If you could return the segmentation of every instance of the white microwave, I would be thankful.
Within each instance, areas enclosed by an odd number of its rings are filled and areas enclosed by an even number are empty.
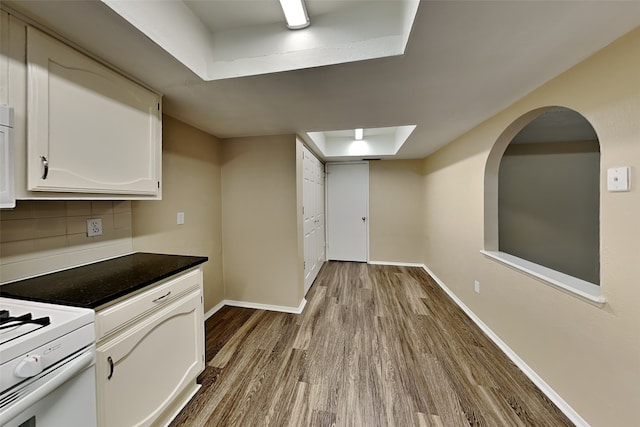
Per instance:
[[[12,135],[13,121],[13,108],[7,106],[2,104],[0,107],[0,208],[15,208],[14,171],[13,169],[14,165]]]

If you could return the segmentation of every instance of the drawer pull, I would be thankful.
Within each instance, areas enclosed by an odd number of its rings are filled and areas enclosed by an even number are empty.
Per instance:
[[[163,300],[171,295],[171,291],[170,291],[166,293],[166,294],[159,297],[153,300],[154,303],[158,303],[163,302]]]
[[[112,378],[114,369],[114,365],[113,360],[111,356],[110,355],[107,359],[107,360],[109,364],[109,374],[107,378],[109,380]]]

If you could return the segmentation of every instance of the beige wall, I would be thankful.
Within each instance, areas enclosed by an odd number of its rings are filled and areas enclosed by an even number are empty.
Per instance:
[[[296,308],[302,301],[303,285],[300,274],[298,225],[296,169],[296,139],[294,135],[230,139],[223,142],[222,193],[225,295],[226,299]]]
[[[422,160],[386,160],[369,162],[369,205],[370,227],[370,259],[374,262],[391,262],[424,263],[424,244],[425,236],[423,222],[424,204]]]
[[[224,297],[222,270],[221,193],[221,160],[220,156],[221,144],[217,138],[170,117],[163,116],[163,199],[159,201],[132,201],[133,221],[133,250],[139,251],[188,255],[206,256],[210,259],[203,265],[205,308],[205,312],[220,302]],[[184,212],[186,222],[182,225],[177,225],[176,220],[177,212]]]
[[[442,149],[425,160],[425,224],[427,236],[425,262],[439,278],[592,426],[637,426],[635,408],[640,400],[640,286],[638,282],[640,275],[640,201],[638,176],[640,167],[640,28],[550,82]],[[584,115],[596,130],[601,144],[601,288],[608,303],[602,308],[596,307],[486,258],[479,252],[484,246],[484,183],[485,167],[491,148],[508,125],[530,110],[553,105],[569,107]],[[605,186],[606,168],[631,165],[632,173],[632,191],[627,193],[608,193]],[[481,294],[473,293],[474,278],[481,282]]]

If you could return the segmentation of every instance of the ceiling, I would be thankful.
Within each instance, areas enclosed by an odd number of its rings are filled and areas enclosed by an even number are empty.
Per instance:
[[[628,1],[446,0],[421,2],[403,55],[242,77],[205,81],[100,1],[3,0],[2,4],[50,29],[66,40],[108,62],[164,95],[164,112],[221,138],[328,131],[358,128],[380,128],[408,125],[417,125],[395,158],[413,158],[424,157],[508,106],[534,89],[640,25],[640,2]],[[210,30],[225,31],[256,25],[274,24],[275,12],[253,13],[273,0],[187,1],[199,16],[209,9],[215,18],[202,23]],[[309,0],[308,9],[312,28],[321,16],[349,1]],[[371,0],[351,0],[352,4],[377,3]],[[252,11],[246,19],[239,13],[244,10]]]

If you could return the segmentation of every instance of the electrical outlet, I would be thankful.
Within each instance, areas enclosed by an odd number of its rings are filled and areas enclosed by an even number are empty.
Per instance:
[[[480,282],[477,280],[475,280],[474,283],[474,291],[479,294],[480,292]]]
[[[102,222],[101,218],[96,218],[92,219],[88,219],[87,222],[87,235],[88,237],[99,236],[103,234],[102,229]]]

